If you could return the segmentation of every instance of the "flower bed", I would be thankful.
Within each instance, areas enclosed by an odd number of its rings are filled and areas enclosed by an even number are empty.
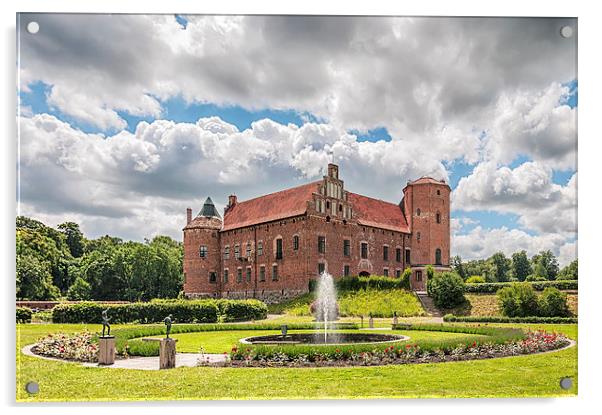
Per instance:
[[[43,356],[60,358],[62,359],[89,362],[96,362],[98,359],[98,345],[94,340],[94,335],[86,331],[81,333],[77,333],[72,335],[62,334],[49,334],[45,337],[39,340],[32,348],[32,352]]]
[[[297,367],[314,366],[367,366],[397,364],[426,363],[482,359],[529,354],[559,349],[570,344],[570,340],[561,334],[541,331],[527,332],[525,338],[511,340],[501,343],[494,341],[464,343],[452,345],[434,346],[414,344],[398,345],[392,345],[385,348],[374,348],[370,350],[354,348],[321,349],[317,348],[309,349],[292,346],[286,347],[234,347],[231,352],[227,364],[236,367],[252,367],[285,366]]]

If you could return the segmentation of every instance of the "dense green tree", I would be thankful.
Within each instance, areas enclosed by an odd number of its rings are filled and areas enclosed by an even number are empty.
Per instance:
[[[74,222],[66,222],[58,225],[58,229],[65,235],[66,242],[71,254],[74,258],[78,258],[82,256],[84,252],[85,240],[81,231],[78,224]]]
[[[557,277],[558,280],[577,280],[578,278],[578,260],[574,260],[568,265],[563,268],[559,273]]]
[[[67,292],[67,298],[70,300],[88,300],[92,299],[91,296],[91,287],[89,283],[80,277],[77,277],[74,282],[70,287]]]
[[[520,281],[525,281],[526,279],[532,272],[531,264],[528,258],[525,250],[521,250],[523,251],[512,253],[512,273],[513,277]]]
[[[509,281],[509,275],[511,267],[511,260],[505,256],[504,252],[497,252],[490,258],[490,262],[492,265],[492,270],[496,281],[500,282],[504,282]]]
[[[546,278],[550,280],[555,280],[559,271],[559,267],[557,259],[553,253],[549,250],[546,250],[539,253],[532,258],[532,263],[535,270],[536,264],[541,264],[546,270]]]
[[[17,256],[16,267],[16,297],[21,300],[25,299],[32,300],[53,300],[59,297],[59,291],[52,283],[52,277],[50,273],[50,268],[48,263],[40,260],[34,255],[25,254]]]

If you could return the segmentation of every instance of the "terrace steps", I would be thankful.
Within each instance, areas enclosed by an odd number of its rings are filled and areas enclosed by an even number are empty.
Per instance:
[[[442,317],[441,311],[435,306],[433,301],[431,297],[429,297],[426,291],[416,291],[415,293],[422,305],[425,310],[430,316],[435,317]]]

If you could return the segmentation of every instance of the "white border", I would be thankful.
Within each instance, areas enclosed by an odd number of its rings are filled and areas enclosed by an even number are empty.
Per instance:
[[[402,3],[383,0],[332,2],[321,0],[307,0],[291,3],[280,1],[215,1],[210,3],[188,0],[155,0],[135,1],[112,0],[77,2],[66,0],[22,0],[17,2],[2,1],[3,62],[2,69],[3,98],[0,102],[4,133],[2,137],[2,188],[5,199],[3,205],[1,251],[5,300],[1,309],[6,330],[2,347],[5,369],[2,379],[3,402],[8,412],[19,411],[28,413],[42,411],[46,414],[69,414],[81,412],[83,405],[88,414],[107,413],[106,404],[90,404],[15,406],[14,401],[14,326],[14,245],[16,136],[15,117],[16,100],[15,95],[15,15],[16,11],[173,13],[178,12],[249,14],[356,14],[502,16],[574,16],[579,18],[579,220],[579,256],[582,279],[580,301],[579,398],[568,399],[421,400],[377,401],[236,402],[219,402],[143,404],[111,404],[113,408],[123,408],[130,413],[161,414],[168,412],[187,413],[213,411],[222,413],[241,412],[248,414],[304,414],[318,410],[339,413],[362,413],[368,410],[449,414],[480,411],[495,414],[521,410],[554,413],[573,413],[588,412],[589,406],[600,402],[598,366],[601,328],[599,306],[601,272],[598,263],[600,240],[600,182],[602,176],[597,169],[601,152],[599,127],[600,107],[597,101],[602,97],[600,78],[602,71],[600,63],[601,16],[595,9],[596,2],[579,0],[534,2],[515,0],[491,2],[460,0],[418,1]]]

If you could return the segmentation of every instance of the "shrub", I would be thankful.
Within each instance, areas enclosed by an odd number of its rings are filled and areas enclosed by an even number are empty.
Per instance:
[[[366,277],[351,276],[347,277],[343,277],[336,282],[336,287],[339,292],[346,291],[356,291],[370,289],[383,290],[402,289],[406,288],[405,284],[406,284],[405,278],[397,278],[382,276],[372,276]],[[409,288],[409,278],[407,284],[407,288]]]
[[[551,324],[576,324],[578,320],[576,317],[541,317],[537,316],[521,317],[491,316],[457,316],[450,314],[448,314],[443,317],[444,322],[460,322],[483,323],[528,323]]]
[[[554,287],[560,290],[578,290],[578,280],[557,280],[555,281],[540,281],[526,282],[529,284],[537,291],[541,291],[548,287]],[[465,292],[470,293],[495,293],[502,288],[511,286],[512,282],[504,282],[502,283],[469,283],[465,284]]]
[[[402,288],[408,290],[410,290],[411,278],[412,272],[410,268],[409,267],[405,269],[402,275]]]
[[[464,282],[460,276],[452,272],[436,273],[433,277],[427,280],[427,289],[429,296],[431,296],[436,306],[440,308],[452,308],[463,304],[466,300],[464,296]]]
[[[91,287],[89,283],[80,277],[77,277],[73,283],[69,288],[67,292],[67,298],[70,300],[74,300],[78,301],[85,300],[91,300]]]
[[[505,316],[514,317],[537,316],[539,309],[537,296],[532,286],[527,283],[511,283],[513,284],[498,291],[498,300],[500,309]]]
[[[570,315],[570,313],[567,302],[567,296],[559,290],[553,287],[549,287],[544,290],[539,299],[539,307],[540,315],[550,317],[566,317]]]
[[[19,323],[30,323],[32,319],[32,311],[30,308],[26,307],[17,307],[16,310],[16,322]]]
[[[474,275],[476,276],[474,276],[469,277],[466,281],[466,283],[470,283],[477,284],[485,283],[485,279],[481,276]]]
[[[265,303],[258,300],[250,299],[252,300],[218,300],[217,304],[222,322],[253,320],[259,320],[267,318],[268,309]]]
[[[526,279],[527,282],[543,281],[547,281],[547,278],[541,275],[538,275],[532,274],[526,277]]]

